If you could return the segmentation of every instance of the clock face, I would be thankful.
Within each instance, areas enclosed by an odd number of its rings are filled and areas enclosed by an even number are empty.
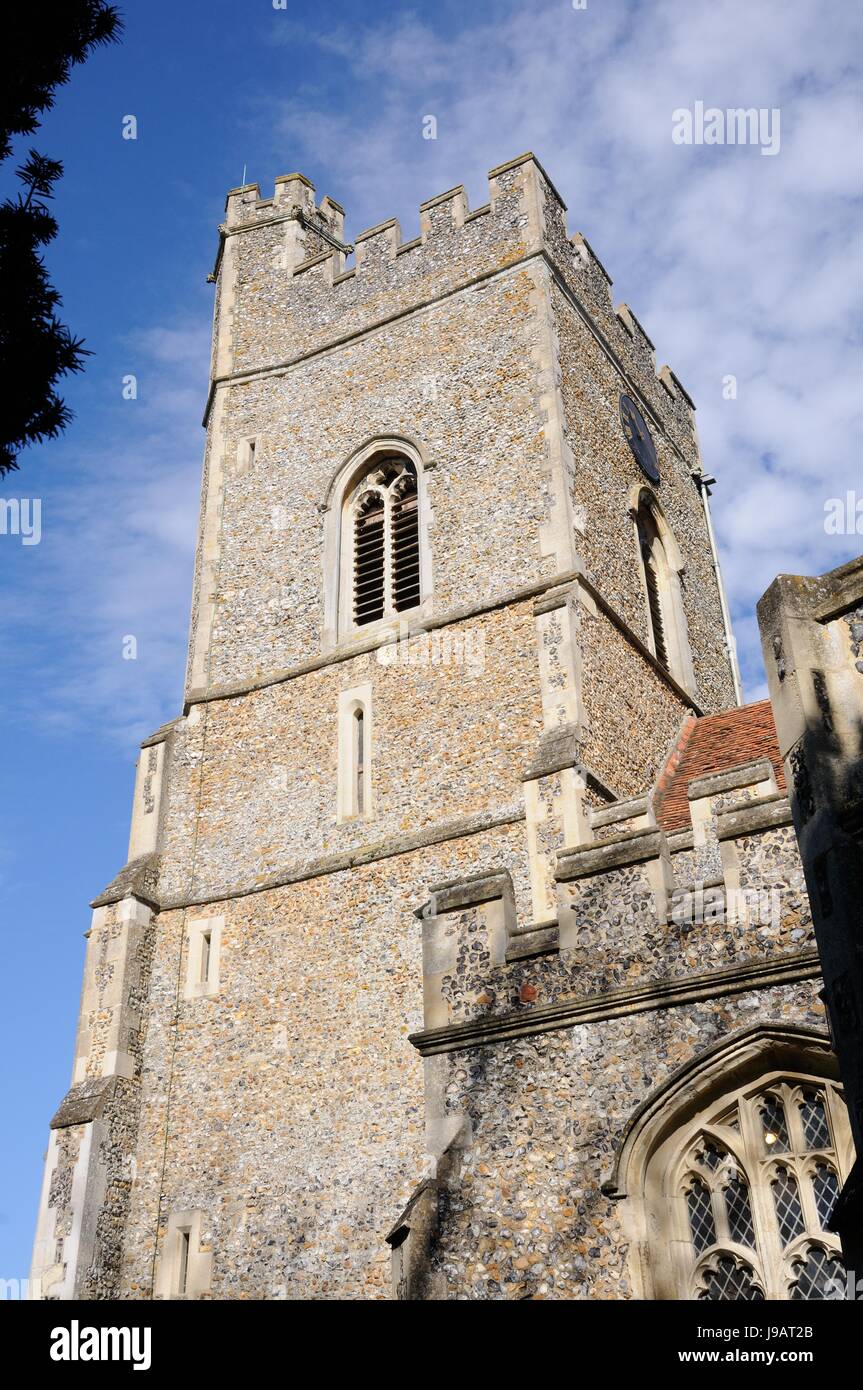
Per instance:
[[[654,483],[658,483],[660,479],[655,448],[647,426],[640,412],[632,400],[623,393],[620,398],[620,414],[623,430],[633,454],[644,474]]]

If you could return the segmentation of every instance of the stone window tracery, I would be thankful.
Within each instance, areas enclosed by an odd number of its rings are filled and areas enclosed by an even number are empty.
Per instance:
[[[665,1195],[672,1215],[678,1297],[706,1300],[814,1299],[837,1296],[845,1281],[838,1239],[826,1226],[838,1195],[847,1152],[847,1118],[838,1085],[785,1076],[738,1091],[732,1106],[713,1107],[688,1126],[675,1151],[662,1147],[672,1164]]]
[[[421,598],[418,480],[414,464],[406,456],[395,454],[377,458],[372,467],[355,486],[347,501],[346,520],[350,544],[344,597],[350,602],[352,624],[360,627],[417,607]]]

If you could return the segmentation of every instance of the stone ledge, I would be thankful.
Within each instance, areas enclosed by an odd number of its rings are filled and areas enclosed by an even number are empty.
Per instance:
[[[740,789],[773,778],[773,769],[769,759],[758,759],[694,779],[689,784],[688,795],[689,801]]]
[[[322,857],[269,876],[250,884],[212,889],[195,895],[177,894],[164,897],[159,904],[161,912],[224,902],[334,873],[439,844],[454,839],[464,838],[490,830],[524,822],[524,809],[512,810],[496,815],[489,813],[473,813],[425,831],[406,833],[372,845]]]
[[[176,726],[183,721],[183,716],[178,716],[161,726],[152,734],[140,743],[142,749],[164,742]]]
[[[267,675],[248,680],[227,682],[219,686],[190,688],[186,696],[183,710],[186,714],[194,704],[213,702],[245,695],[310,674],[324,668],[379,650],[389,642],[402,641],[403,633],[397,630],[384,641],[379,634],[371,638],[349,640],[289,667],[276,670]],[[575,577],[578,571],[570,571],[500,592],[485,599],[452,607],[442,612],[417,619],[407,624],[408,636],[433,631],[527,601],[553,587]]]
[[[50,1122],[50,1129],[59,1129],[90,1122],[102,1115],[108,1102],[115,1092],[118,1078],[113,1076],[88,1079],[73,1086],[67,1093]]]
[[[154,910],[158,910],[156,891],[159,869],[159,855],[152,853],[136,859],[125,865],[104,891],[89,904],[93,909],[109,905],[119,901],[128,896],[133,896]]]
[[[821,974],[818,951],[809,950],[769,961],[747,961],[724,969],[683,977],[679,980],[651,981],[643,985],[626,987],[602,994],[564,1000],[494,1017],[487,1017],[422,1031],[409,1036],[409,1041],[424,1056],[462,1050],[625,1015],[673,1007],[817,977]]]
[[[511,935],[507,945],[506,954],[507,962],[553,953],[559,951],[559,928],[556,922],[551,925],[542,925],[521,930]]]
[[[723,841],[773,828],[792,824],[791,806],[788,797],[779,792],[771,796],[748,803],[745,808],[726,811],[717,816],[716,827],[718,840]]]
[[[622,833],[603,841],[560,851],[558,855],[555,877],[557,881],[566,881],[601,874],[611,869],[639,863],[658,858],[665,846],[665,834],[655,827]]]
[[[408,624],[408,636],[441,628],[537,598],[564,585],[578,584],[583,592],[587,592],[603,615],[615,626],[680,700],[698,715],[704,714],[696,701],[665,669],[645,644],[579,569],[574,569],[517,587],[483,599],[450,608],[439,614],[432,614]],[[195,686],[188,688],[184,697],[184,715],[188,714],[193,706],[247,695],[377,650],[384,644],[379,634],[375,637],[344,642],[315,656],[261,676],[207,687]],[[395,633],[388,640],[401,640],[402,633]]]
[[[522,775],[522,781],[532,781],[574,766],[580,762],[581,748],[580,731],[578,726],[570,724],[542,734],[532,759],[527,769]]]
[[[572,583],[561,587],[557,587],[549,590],[534,601],[533,610],[534,617],[538,617],[566,606],[568,599],[578,591]]]

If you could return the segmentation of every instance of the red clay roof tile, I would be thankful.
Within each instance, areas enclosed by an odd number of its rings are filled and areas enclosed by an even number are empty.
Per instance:
[[[688,828],[690,824],[688,786],[693,779],[760,758],[768,758],[773,766],[779,791],[785,791],[784,774],[770,701],[762,701],[700,718],[690,717],[684,722],[678,741],[657,781],[654,805],[657,822],[666,831]]]

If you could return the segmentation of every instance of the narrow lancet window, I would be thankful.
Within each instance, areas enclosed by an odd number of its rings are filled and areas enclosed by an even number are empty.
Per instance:
[[[201,983],[207,983],[209,979],[212,942],[212,934],[210,930],[202,931],[201,938],[201,946],[200,969],[199,979]]]
[[[354,726],[354,797],[357,816],[365,813],[365,728],[364,713],[362,709],[357,709],[354,714],[353,722]]]

